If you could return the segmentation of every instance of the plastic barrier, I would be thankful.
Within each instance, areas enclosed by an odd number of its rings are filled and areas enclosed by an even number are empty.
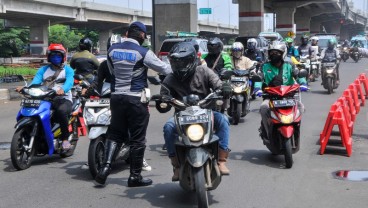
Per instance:
[[[346,99],[348,101],[349,111],[350,109],[351,120],[354,122],[356,118],[356,114],[357,114],[353,99],[352,98],[352,94],[350,90],[348,89],[346,89],[343,93],[343,95]]]
[[[360,80],[357,78],[353,83],[357,89],[358,94],[359,92],[359,97],[361,100],[361,106],[364,106],[365,104],[365,96],[363,92],[363,88],[362,88]]]
[[[351,91],[353,100],[354,100],[354,104],[356,109],[357,115],[360,111],[360,104],[357,91],[355,86],[354,84],[350,84],[348,88]]]
[[[366,73],[362,73],[359,75],[359,79],[362,84],[363,84],[365,91],[365,96],[368,97],[368,80],[365,74]]]

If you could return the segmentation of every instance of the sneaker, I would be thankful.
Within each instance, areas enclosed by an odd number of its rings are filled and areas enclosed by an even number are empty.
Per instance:
[[[142,170],[145,171],[151,171],[152,170],[151,166],[149,166],[145,159],[143,159]]]

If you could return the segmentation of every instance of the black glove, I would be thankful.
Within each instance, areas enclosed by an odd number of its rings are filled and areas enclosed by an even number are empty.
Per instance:
[[[228,98],[231,96],[232,90],[230,83],[226,82],[225,81],[222,85],[222,94],[226,100]]]

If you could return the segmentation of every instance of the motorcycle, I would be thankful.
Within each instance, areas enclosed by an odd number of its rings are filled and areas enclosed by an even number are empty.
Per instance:
[[[176,153],[179,163],[179,183],[182,188],[187,191],[195,191],[198,199],[198,207],[208,207],[208,191],[216,189],[219,185],[221,181],[221,175],[218,164],[219,144],[219,139],[214,133],[213,109],[207,107],[215,104],[217,110],[221,109],[223,103],[222,96],[219,96],[220,91],[216,91],[209,94],[206,98],[199,100],[198,95],[192,94],[184,97],[182,102],[168,95],[153,95],[151,100],[164,102],[160,104],[162,108],[166,108],[168,104],[172,106],[178,111],[174,115],[175,123],[177,127],[179,137],[175,144]]]
[[[54,90],[42,85],[31,85],[31,86],[23,88],[20,92],[24,97],[21,102],[21,108],[16,118],[17,122],[15,126],[15,132],[13,136],[10,150],[12,165],[18,170],[22,170],[30,168],[33,156],[40,156],[58,154],[63,158],[73,155],[75,149],[78,141],[78,128],[79,124],[78,113],[81,106],[79,98],[73,99],[72,112],[69,117],[69,128],[70,134],[68,141],[72,144],[71,149],[67,151],[63,151],[62,148],[61,131],[59,123],[56,122],[53,116],[54,111],[51,107],[53,99],[57,96]],[[55,83],[61,83],[65,82],[65,78],[59,79],[52,81]]]
[[[337,89],[338,85],[336,84],[337,76],[336,67],[337,69],[337,63],[336,59],[326,59],[322,60],[322,81],[324,89],[328,89],[327,90],[329,94],[333,93],[333,89]]]
[[[251,90],[250,73],[251,70],[255,69],[256,65],[246,70],[242,70],[238,69],[231,71],[234,73],[233,74],[230,79],[231,86],[233,91],[231,96],[230,99],[230,106],[228,110],[229,113],[232,118],[232,121],[235,126],[239,123],[240,117],[244,117],[249,113],[250,109]]]
[[[341,57],[344,62],[349,59],[349,48],[348,47],[344,47],[341,52]]]
[[[357,63],[359,61],[360,57],[361,56],[359,51],[357,47],[353,47],[355,48],[350,49],[350,57]]]
[[[268,122],[270,124],[267,130],[262,121],[259,131],[264,145],[275,155],[284,155],[286,166],[286,168],[291,168],[293,164],[293,159],[292,154],[297,153],[300,147],[300,130],[301,116],[302,112],[298,108],[298,101],[300,101],[301,96],[298,84],[289,86],[266,87],[263,96],[265,99],[269,99],[269,103],[271,114],[271,116]]]

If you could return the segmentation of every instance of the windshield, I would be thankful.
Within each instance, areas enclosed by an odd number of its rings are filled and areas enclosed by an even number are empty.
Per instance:
[[[318,44],[319,48],[320,47],[326,48],[328,44],[328,40],[330,39],[319,39]]]

